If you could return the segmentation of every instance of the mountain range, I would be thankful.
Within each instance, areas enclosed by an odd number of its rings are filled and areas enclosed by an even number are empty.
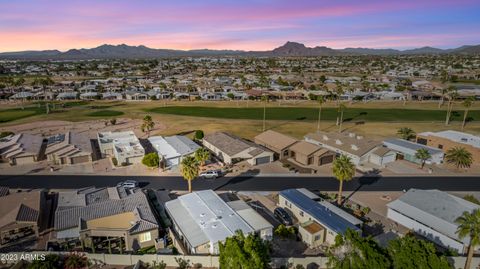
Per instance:
[[[76,60],[99,59],[137,59],[156,58],[179,57],[221,56],[273,57],[327,56],[360,55],[409,55],[432,54],[480,54],[480,45],[468,46],[463,46],[452,49],[442,49],[430,47],[424,47],[406,50],[386,49],[358,48],[333,49],[324,46],[308,47],[300,43],[288,41],[283,45],[272,50],[268,51],[215,50],[206,49],[194,50],[153,49],[142,45],[138,46],[131,46],[123,44],[119,45],[103,45],[89,49],[73,49],[63,52],[58,50],[28,51],[10,52],[0,53],[0,59],[35,60]]]

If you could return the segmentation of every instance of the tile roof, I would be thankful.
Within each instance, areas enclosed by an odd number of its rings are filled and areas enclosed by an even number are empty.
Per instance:
[[[266,147],[270,149],[276,149],[281,150],[286,148],[297,142],[297,140],[291,137],[275,131],[271,130],[268,130],[260,134],[255,137],[255,141],[256,141],[262,144],[265,144]]]
[[[55,213],[55,230],[63,230],[71,228],[78,227],[80,219],[86,221],[119,214],[127,212],[133,212],[137,218],[137,222],[129,229],[129,233],[135,233],[160,227],[150,207],[147,196],[142,191],[137,190],[132,193],[127,194],[123,188],[118,187],[116,188],[102,188],[98,189],[92,188],[88,188],[73,192],[59,193],[59,205]],[[60,201],[61,196],[64,198]]]
[[[307,140],[309,139],[315,141],[323,145],[343,151],[353,155],[361,157],[379,145],[380,143],[376,141],[365,139],[364,137],[356,135],[352,133],[346,134],[342,133],[340,134],[338,133],[318,132],[316,133],[310,133],[305,136]]]

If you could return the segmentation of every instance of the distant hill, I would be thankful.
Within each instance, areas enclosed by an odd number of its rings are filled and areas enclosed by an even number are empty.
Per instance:
[[[360,48],[333,49],[324,46],[308,47],[300,43],[288,41],[283,45],[272,50],[268,51],[251,51],[229,50],[212,50],[208,49],[188,50],[156,49],[144,46],[114,45],[105,44],[91,49],[71,49],[65,52],[61,52],[57,50],[33,51],[24,51],[0,53],[0,59],[39,60],[75,60],[98,59],[139,59],[156,58],[179,57],[220,56],[276,57],[324,56],[355,55],[399,55],[404,54],[408,55],[423,54],[480,54],[480,45],[468,46],[464,46],[457,48],[444,50],[431,47],[425,47],[407,50]]]

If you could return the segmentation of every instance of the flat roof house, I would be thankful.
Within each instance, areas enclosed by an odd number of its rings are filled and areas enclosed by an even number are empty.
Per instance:
[[[470,134],[462,132],[450,130],[445,131],[435,132],[426,132],[418,134],[416,139],[417,143],[440,149],[445,153],[450,149],[456,147],[462,147],[469,151],[472,155],[474,162],[480,162],[480,137]]]
[[[223,242],[226,238],[234,235],[236,231],[240,230],[245,234],[257,233],[262,239],[267,240],[271,239],[273,226],[242,200],[227,202],[223,201],[213,190],[204,190],[195,192],[181,196],[174,200],[165,203],[166,210],[172,221],[174,229],[182,243],[185,247],[187,252],[194,254],[219,254],[219,242]]]
[[[470,212],[476,209],[480,208],[480,206],[463,199],[438,190],[429,190],[411,189],[397,199],[387,204],[387,217],[392,220],[414,231],[418,234],[435,243],[441,246],[454,249],[460,253],[466,253],[470,238],[468,237],[460,239],[456,233],[458,226],[456,219],[461,216],[464,211]]]
[[[254,143],[258,144],[267,148],[275,153],[275,158],[280,159],[289,158],[289,152],[288,148],[294,144],[298,142],[298,140],[291,137],[272,130],[268,130],[258,135],[254,139]]]
[[[145,150],[136,136],[133,131],[126,131],[124,132],[99,132],[97,136],[98,141],[100,150],[102,157],[116,157],[118,164],[135,164],[140,163],[145,154]]]
[[[122,241],[121,245],[128,251],[155,245],[155,241],[158,237],[159,233],[159,225],[150,206],[147,196],[139,189],[132,190],[121,187],[97,188],[91,187],[81,189],[72,191],[60,192],[58,195],[58,204],[55,214],[55,221],[54,228],[58,239],[67,241],[72,240],[80,240],[84,242],[89,241],[95,244],[101,244],[103,240],[118,239]]]
[[[92,162],[92,147],[90,139],[87,135],[78,133],[71,132],[69,131],[64,134],[60,134],[53,136],[49,137],[47,141],[47,146],[45,152],[48,161],[57,164],[76,164],[83,163]]]
[[[183,158],[183,157],[188,156],[194,154],[196,150],[201,147],[193,141],[186,137],[182,136],[175,135],[175,136],[164,137],[160,136],[153,136],[148,139],[151,144],[163,162],[164,168],[168,169],[173,168],[178,166]]]
[[[388,148],[397,152],[397,159],[404,159],[408,161],[421,164],[419,163],[423,162],[415,157],[417,150],[422,149],[426,149],[430,153],[431,157],[425,162],[428,164],[440,164],[443,162],[444,154],[442,150],[417,143],[401,139],[388,139],[383,142],[384,146]]]
[[[305,136],[305,141],[315,144],[323,148],[325,148],[339,154],[345,155],[349,157],[356,166],[369,162],[369,157],[372,152],[381,144],[375,141],[366,139],[362,136],[357,135],[353,133],[343,134],[345,133],[338,133],[318,132],[316,133],[310,133]]]
[[[203,145],[211,151],[226,164],[231,164],[239,161],[246,160],[251,165],[257,165],[273,162],[273,152],[266,149],[261,146],[254,143],[225,132],[218,132],[206,135],[203,139]]]
[[[8,193],[0,197],[0,246],[4,246],[14,244],[18,241],[29,237],[36,238],[38,237],[41,230],[41,225],[46,215],[44,211],[46,207],[46,192],[43,190],[33,190],[28,192]]]
[[[0,139],[0,156],[1,160],[7,160],[11,165],[15,165],[28,164],[33,163],[39,160],[41,153],[43,139],[41,136],[22,133]]]
[[[361,233],[361,229],[362,221],[349,214],[336,206],[322,199],[313,193],[303,188],[301,189],[290,189],[284,190],[279,193],[279,206],[284,208],[291,212],[298,220],[300,225],[299,232],[302,236],[302,240],[311,246],[315,247],[324,244],[334,244],[335,238],[338,234],[343,235],[349,229]]]

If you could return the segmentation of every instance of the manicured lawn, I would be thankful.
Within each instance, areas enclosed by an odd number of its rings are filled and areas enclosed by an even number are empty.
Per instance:
[[[0,123],[8,122],[16,120],[33,116],[40,114],[45,113],[45,108],[41,107],[42,108],[36,107],[25,107],[24,109],[18,108],[9,109],[5,110],[0,110]]]
[[[445,110],[427,110],[405,109],[379,109],[357,108],[347,108],[344,113],[344,121],[378,121],[389,122],[402,121],[444,121],[446,114]],[[263,117],[263,108],[256,107],[252,108],[205,107],[185,106],[173,106],[171,107],[159,107],[145,110],[148,112],[163,114],[216,118],[261,120]],[[267,120],[317,120],[318,116],[318,109],[314,108],[271,107],[266,109],[266,116]],[[322,120],[335,120],[337,116],[337,110],[334,108],[324,108],[322,111]],[[480,110],[473,110],[468,113],[471,120],[476,120],[480,119]],[[452,114],[452,120],[463,120],[463,111],[454,111]]]
[[[124,112],[113,110],[100,110],[87,114],[87,116],[96,117],[108,117],[119,116],[124,114]]]

